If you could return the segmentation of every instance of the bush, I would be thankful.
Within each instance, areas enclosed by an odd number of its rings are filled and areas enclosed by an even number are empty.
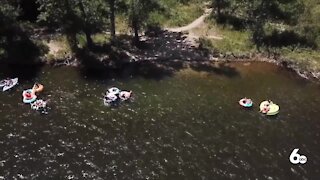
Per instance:
[[[198,41],[199,45],[199,49],[207,49],[209,50],[214,48],[212,41],[204,37],[200,37]]]

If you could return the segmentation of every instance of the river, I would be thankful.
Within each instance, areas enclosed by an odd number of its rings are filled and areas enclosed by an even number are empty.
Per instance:
[[[32,73],[28,67],[16,68],[0,67],[0,79],[10,76],[20,77],[20,84],[8,92],[0,93],[0,179],[167,179],[182,180],[211,179],[265,179],[272,180],[295,179],[308,179],[312,180],[320,178],[320,117],[320,85],[302,79],[288,70],[266,63],[230,63],[218,66],[193,66],[165,74],[153,74],[124,72],[120,75],[112,73],[102,77],[93,72],[89,74],[72,67],[51,68],[46,66],[32,69]],[[30,109],[30,106],[22,103],[22,91],[31,87],[34,82],[39,82],[45,85],[45,91],[37,97],[51,100],[49,114],[44,115]],[[116,86],[122,89],[134,90],[134,100],[113,108],[103,106],[102,95],[110,86]],[[280,105],[280,113],[274,117],[267,117],[259,113],[258,104],[267,98]],[[294,148],[299,148],[299,154],[307,156],[308,160],[306,164],[293,165],[289,162],[289,157]],[[241,108],[237,103],[241,97],[250,97],[254,102],[254,107],[250,110]]]

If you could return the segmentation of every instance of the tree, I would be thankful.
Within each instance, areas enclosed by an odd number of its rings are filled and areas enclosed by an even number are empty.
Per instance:
[[[130,7],[128,12],[129,14],[129,26],[133,29],[134,33],[134,43],[138,43],[139,41],[139,32],[141,28],[145,27],[146,24],[147,26],[147,21],[149,17],[150,13],[161,7],[158,1],[156,0],[130,0],[129,3],[130,3],[129,7]]]
[[[116,31],[115,20],[116,6],[117,0],[108,0],[109,6],[110,7],[109,10],[110,27],[111,37],[112,41],[114,41],[116,37]]]
[[[303,11],[303,4],[301,0],[233,0],[231,3],[231,8],[233,8],[233,15],[240,17],[246,20],[248,26],[252,33],[252,40],[256,45],[258,49],[263,45],[263,38],[266,34],[265,27],[267,24],[274,23],[295,24],[299,16]]]
[[[217,15],[217,18],[220,19],[222,15],[222,10],[227,8],[228,7],[230,2],[229,1],[231,0],[213,0],[212,5],[215,7]]]
[[[41,12],[39,16],[38,21],[44,23],[50,27],[62,28],[62,29],[66,34],[72,36],[75,42],[75,34],[81,31],[84,32],[87,42],[87,44],[90,48],[93,44],[91,36],[92,32],[97,31],[101,29],[105,23],[105,15],[107,14],[106,5],[103,0],[54,0],[40,0],[36,1],[40,4],[40,10]],[[74,41],[72,47],[76,48]]]
[[[10,2],[9,0],[4,0],[1,5],[0,8],[0,44],[5,42],[10,43],[12,42],[13,34],[11,32],[15,25],[16,27],[16,20],[19,15],[19,9],[15,8]]]
[[[309,42],[313,42],[317,44],[316,45],[318,48],[320,45],[320,2],[316,0],[305,0],[304,3],[305,7],[305,11],[303,13],[299,18],[299,20],[295,28],[299,33],[306,37],[306,38]]]

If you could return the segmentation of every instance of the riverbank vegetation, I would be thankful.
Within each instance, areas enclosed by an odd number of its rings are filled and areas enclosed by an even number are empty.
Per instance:
[[[214,47],[219,51],[223,53],[232,53],[239,54],[256,52],[266,54],[266,56],[277,59],[282,58],[289,62],[297,64],[302,67],[312,71],[320,71],[320,23],[319,19],[320,11],[320,2],[316,0],[308,0],[302,1],[298,0],[280,1],[276,0],[266,1],[257,0],[253,1],[247,0],[242,1],[236,0],[213,0],[213,6],[215,11],[207,22],[212,23],[212,27],[224,37],[222,41],[213,41]]]
[[[3,0],[0,6],[0,61],[11,63],[27,63],[68,59],[77,59],[89,56],[100,57],[98,61],[103,61],[107,59],[128,57],[136,61],[134,53],[145,54],[151,54],[145,51],[154,51],[153,47],[157,47],[166,41],[150,40],[151,38],[168,40],[160,35],[165,27],[177,27],[187,25],[204,13],[205,9],[212,8],[211,15],[205,19],[205,23],[189,31],[189,37],[200,38],[198,45],[192,44],[196,49],[199,45],[198,50],[208,49],[216,55],[223,54],[229,54],[242,56],[246,54],[258,53],[263,54],[267,57],[275,59],[283,58],[311,71],[320,71],[320,26],[319,15],[320,3],[316,0],[289,0],[285,1],[273,0],[266,1],[258,0],[129,0]],[[161,54],[170,54],[169,52],[154,53],[156,58]],[[173,41],[175,35],[164,33],[164,36],[170,36]],[[154,45],[146,44],[146,42],[157,42],[161,44]],[[175,42],[171,45],[179,44]]]

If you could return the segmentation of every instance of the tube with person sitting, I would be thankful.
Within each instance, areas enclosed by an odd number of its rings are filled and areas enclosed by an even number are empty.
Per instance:
[[[119,95],[119,98],[124,101],[129,100],[130,99],[132,95],[132,91],[121,91]]]

